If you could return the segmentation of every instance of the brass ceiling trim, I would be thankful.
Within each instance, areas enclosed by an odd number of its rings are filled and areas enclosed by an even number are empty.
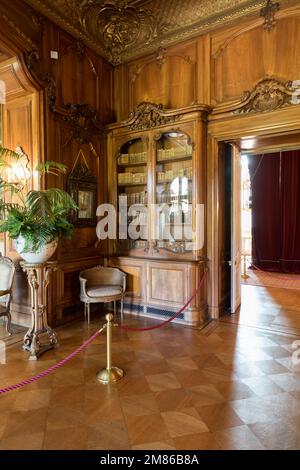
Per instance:
[[[266,0],[241,0],[237,7],[237,0],[214,0],[213,5],[217,13],[212,13],[212,3],[203,0],[203,13],[200,19],[191,23],[177,22],[177,15],[173,23],[168,21],[167,2],[152,0],[85,0],[74,5],[73,15],[67,15],[71,10],[71,2],[58,0],[24,0],[32,7],[47,17],[63,29],[82,41],[88,46],[111,63],[117,65],[154,52],[160,47],[166,47],[190,39],[219,27],[233,23],[240,18],[250,17],[256,14],[259,21],[263,24],[263,19],[259,17],[261,9],[266,6]],[[295,4],[295,0],[282,0],[280,3],[281,7]],[[197,10],[194,5],[190,10],[190,17],[197,17]],[[183,0],[180,6],[175,0],[170,0],[169,4],[182,8]],[[187,0],[187,4],[193,5],[193,1]],[[198,9],[201,9],[201,0],[199,4]],[[166,16],[165,22],[161,19]]]

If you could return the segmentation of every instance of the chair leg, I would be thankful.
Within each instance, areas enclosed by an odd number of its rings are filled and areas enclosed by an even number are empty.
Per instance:
[[[86,321],[87,309],[87,307],[86,309],[87,305],[84,301],[84,318]]]
[[[87,312],[88,324],[90,324],[90,303],[87,303]]]
[[[9,310],[7,313],[6,329],[6,330],[10,337],[12,335],[11,324],[11,315]]]
[[[123,321],[124,311],[124,300],[122,296],[121,303],[121,318]]]
[[[116,316],[117,309],[116,306],[116,301],[114,301],[114,319]]]

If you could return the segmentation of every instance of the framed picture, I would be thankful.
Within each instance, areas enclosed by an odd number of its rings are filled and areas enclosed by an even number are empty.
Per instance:
[[[68,177],[68,191],[78,207],[77,211],[72,211],[70,218],[70,222],[79,227],[86,227],[95,226],[97,221],[96,217],[97,201],[97,180],[96,178],[85,164],[78,163]]]

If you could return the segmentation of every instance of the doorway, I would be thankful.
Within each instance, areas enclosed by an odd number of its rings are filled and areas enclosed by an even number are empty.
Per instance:
[[[261,170],[256,182],[266,187],[260,186],[260,198],[264,190],[268,194],[266,175],[270,174],[270,156],[282,158],[286,155],[290,155],[292,150],[299,147],[295,146],[295,135],[284,138],[283,148],[278,146],[282,137],[272,138],[273,145],[268,149],[269,141],[267,137],[256,139],[252,149],[244,149],[243,145],[249,145],[249,140],[243,140],[227,143],[223,142],[219,144],[220,171],[219,176],[223,182],[220,186],[220,193],[224,198],[224,203],[220,205],[220,210],[223,215],[220,221],[224,237],[222,254],[223,276],[221,282],[224,301],[222,313],[229,321],[281,331],[290,332],[294,329],[300,330],[300,275],[295,273],[285,273],[283,269],[275,268],[266,271],[263,263],[261,271],[254,263],[252,257],[252,233],[262,232],[264,227],[257,227],[257,221],[262,219],[256,216],[254,218],[256,226],[252,229],[252,203],[258,199],[253,191],[258,190],[251,177]],[[266,168],[261,167],[262,155],[266,155]],[[257,163],[254,173],[250,168],[256,156]],[[283,174],[282,168],[278,173],[279,183],[282,184]],[[283,190],[281,186],[277,193],[284,199]],[[287,266],[286,261],[280,259],[280,266]],[[281,169],[281,163],[275,162]],[[272,237],[272,229],[269,235]],[[264,147],[262,152],[262,142]],[[289,138],[292,142],[288,143]]]

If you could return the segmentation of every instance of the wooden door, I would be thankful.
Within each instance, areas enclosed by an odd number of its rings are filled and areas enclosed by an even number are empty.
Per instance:
[[[238,147],[232,143],[231,148],[231,167],[232,171],[231,196],[231,313],[235,313],[241,303],[241,156]]]

